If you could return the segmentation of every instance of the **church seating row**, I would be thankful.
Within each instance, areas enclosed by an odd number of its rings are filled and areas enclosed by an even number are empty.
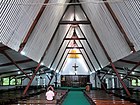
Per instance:
[[[136,105],[136,103],[131,103],[130,101],[126,101],[123,99],[121,99],[118,97],[113,96],[113,94],[107,94],[105,91],[101,90],[92,90],[89,92],[84,91],[85,95],[88,97],[88,101],[89,99],[91,103],[92,101],[93,105],[113,105],[111,104],[118,105]]]
[[[44,105],[44,104],[51,105],[61,105],[61,104],[66,96],[68,91],[66,90],[58,90],[56,91],[57,93],[54,100],[50,101],[46,100],[45,93],[46,92],[40,93],[42,94],[36,95],[34,96],[29,98],[23,99],[19,101],[15,104],[11,104],[14,105],[26,105],[24,104],[28,105],[32,104],[30,105],[34,104],[37,105],[35,104]]]

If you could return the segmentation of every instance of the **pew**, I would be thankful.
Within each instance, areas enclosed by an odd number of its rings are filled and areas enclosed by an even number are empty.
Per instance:
[[[88,101],[89,99],[91,103],[92,101],[93,105],[113,105],[111,104],[116,105],[136,105],[136,103],[132,103],[129,101],[123,100],[125,99],[121,99],[118,97],[116,97],[111,94],[107,94],[105,91],[101,90],[93,90],[89,92],[84,91],[85,95],[88,97]]]

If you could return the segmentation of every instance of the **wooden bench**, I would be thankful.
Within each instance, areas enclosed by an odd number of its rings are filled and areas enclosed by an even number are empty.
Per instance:
[[[26,105],[31,104],[43,104],[56,105],[57,104],[57,100],[47,101],[49,100],[43,100],[39,99],[41,100],[30,100],[22,101],[18,101],[18,104],[28,104]]]
[[[131,103],[130,101],[126,101],[117,97],[114,96],[106,93],[107,92],[100,90],[102,91],[98,90],[93,90],[95,91],[85,92],[84,92],[86,96],[87,96],[89,100],[93,102],[94,104],[99,105],[113,105],[111,104],[118,105],[136,105],[136,103]]]
[[[33,97],[28,98],[18,101],[17,104],[11,104],[14,105],[31,105],[29,104],[33,105],[31,104],[35,105],[39,105],[37,104],[41,105],[45,105],[43,104],[50,105],[60,105],[61,104],[63,100],[65,95],[66,95],[68,91],[66,90],[56,90],[56,95],[54,100],[50,101],[46,100],[46,98],[45,93],[47,92],[42,93],[38,95],[36,95]]]

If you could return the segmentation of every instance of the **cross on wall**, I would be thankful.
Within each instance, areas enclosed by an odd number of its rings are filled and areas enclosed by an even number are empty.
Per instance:
[[[76,74],[76,73],[78,66],[77,67],[76,62],[74,66],[71,67],[73,67],[75,71],[75,76]]]

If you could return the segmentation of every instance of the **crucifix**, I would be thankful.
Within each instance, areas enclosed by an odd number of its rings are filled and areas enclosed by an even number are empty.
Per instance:
[[[78,70],[75,70],[79,67],[76,65],[76,62],[74,66],[71,67],[73,67],[75,71],[75,75],[76,75],[76,71]]]

